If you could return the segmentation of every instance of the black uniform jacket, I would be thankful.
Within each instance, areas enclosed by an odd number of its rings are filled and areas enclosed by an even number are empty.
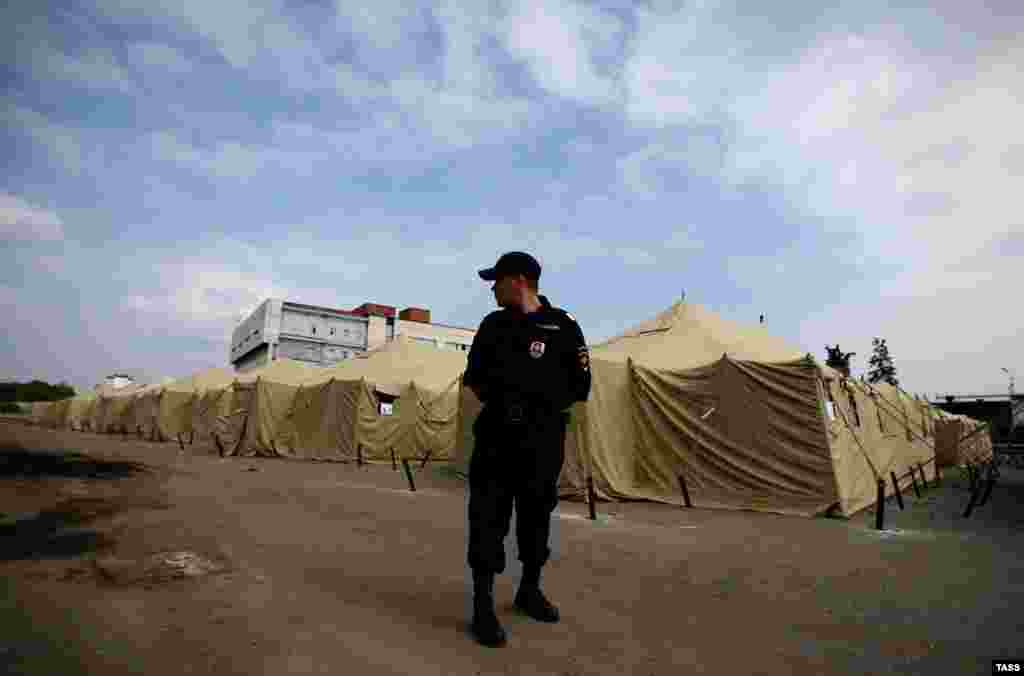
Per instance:
[[[518,310],[502,309],[491,313],[483,319],[472,343],[463,383],[479,390],[486,408],[522,403],[552,412],[568,409],[575,401],[587,401],[591,385],[589,354],[582,331],[575,320],[563,310],[552,307],[545,296],[538,296],[542,306],[534,313],[524,314]]]

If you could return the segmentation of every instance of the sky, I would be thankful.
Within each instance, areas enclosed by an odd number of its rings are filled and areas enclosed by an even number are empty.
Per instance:
[[[296,0],[82,0],[5,3],[0,12],[0,307],[7,319],[0,335],[0,380],[42,379],[88,389],[109,373],[127,371],[148,382],[227,364],[229,334],[237,321],[268,296],[347,309],[368,302],[429,308],[435,322],[474,327],[494,306],[489,287],[475,275],[506,250],[528,250],[543,263],[542,292],[577,318],[589,342],[596,343],[664,310],[682,296],[736,321],[755,323],[764,313],[768,329],[824,362],[826,343],[854,353],[853,374],[865,373],[873,337],[885,337],[903,387],[921,394],[1006,392],[1006,367],[1024,379],[1024,217],[1017,203],[1024,181],[1024,7],[1016,0],[969,3],[953,0],[895,5],[887,0],[819,2],[528,1]]]

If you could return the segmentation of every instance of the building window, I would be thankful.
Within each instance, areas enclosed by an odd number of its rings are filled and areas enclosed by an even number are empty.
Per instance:
[[[330,335],[335,335],[335,328],[331,328],[330,331]]]
[[[311,333],[312,335],[316,335],[316,327],[315,325],[311,327]]]

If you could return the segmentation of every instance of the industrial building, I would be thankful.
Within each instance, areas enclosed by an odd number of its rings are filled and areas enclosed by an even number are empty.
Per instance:
[[[279,299],[267,299],[233,330],[229,360],[238,372],[248,371],[280,358],[286,358],[320,366],[328,366],[378,347],[400,335],[433,345],[439,349],[469,351],[476,330],[432,323],[429,309],[410,307],[398,312],[395,307],[367,302],[352,310],[347,310],[316,306]]]

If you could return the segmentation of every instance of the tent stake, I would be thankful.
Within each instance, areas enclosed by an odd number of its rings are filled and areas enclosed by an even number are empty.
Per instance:
[[[392,447],[391,450],[391,458],[392,462],[393,470],[397,471],[398,469],[397,462],[394,449]]]
[[[980,486],[972,487],[970,498],[964,513],[963,516],[965,518],[969,518],[975,506],[976,501],[980,494],[981,493]]]
[[[904,505],[902,497],[897,478],[895,472],[891,472],[891,477],[898,505],[901,511],[904,510]]]
[[[407,459],[403,457],[402,462],[409,485],[412,492],[416,491],[415,483],[414,482],[412,473]]]
[[[357,444],[357,466],[362,467],[363,465],[362,446]]]
[[[693,508],[693,506],[684,477],[681,473],[678,477],[678,479],[684,499],[684,503],[687,508]]]
[[[984,493],[980,502],[979,506],[986,504],[991,494],[998,475],[996,470],[993,464],[989,464],[989,472],[987,482]]]
[[[424,456],[420,465],[421,470],[426,465],[430,458],[432,453],[432,450],[428,450]]]
[[[884,480],[880,478],[877,481],[877,497],[876,520],[876,530],[884,530],[885,487]]]
[[[189,441],[189,445],[193,445],[194,439],[194,429],[190,431]]]
[[[596,498],[593,483],[593,478],[588,476],[587,483],[589,511],[589,516],[591,520],[596,520]]]
[[[178,439],[179,445],[181,450],[184,451],[184,446],[180,433],[178,435]]]

